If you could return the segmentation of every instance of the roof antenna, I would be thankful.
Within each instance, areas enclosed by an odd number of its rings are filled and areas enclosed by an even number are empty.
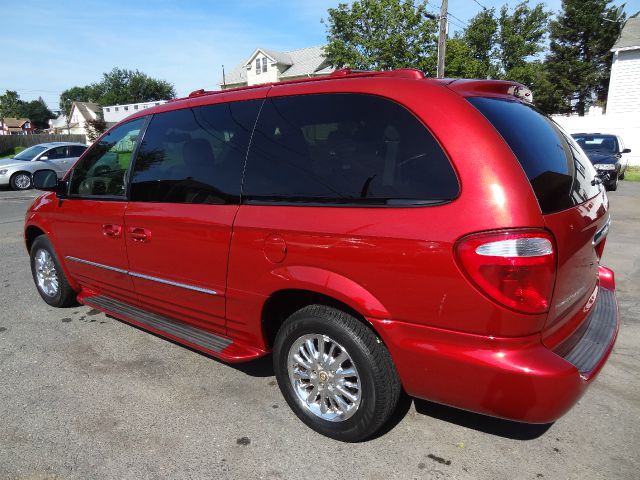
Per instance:
[[[222,69],[223,83],[223,90],[226,89],[226,85],[225,74],[224,65],[222,65]]]

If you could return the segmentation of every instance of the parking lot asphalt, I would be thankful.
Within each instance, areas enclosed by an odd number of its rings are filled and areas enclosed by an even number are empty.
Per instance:
[[[267,479],[341,478],[516,479],[638,479],[640,470],[640,191],[640,183],[622,182],[618,191],[609,193],[613,222],[602,262],[615,270],[622,323],[617,344],[607,365],[579,403],[565,416],[551,426],[529,426],[493,419],[418,400],[406,406],[393,429],[370,441],[358,444],[339,443],[308,430],[291,412],[279,393],[268,359],[233,367],[132,327],[86,307],[54,309],[42,302],[33,285],[22,237],[24,212],[37,193],[0,190],[0,479],[150,479],[154,478]]]

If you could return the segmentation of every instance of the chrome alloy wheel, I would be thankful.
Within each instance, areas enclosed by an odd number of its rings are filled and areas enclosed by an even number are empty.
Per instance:
[[[55,264],[51,255],[46,249],[41,249],[36,252],[35,259],[35,264],[36,276],[38,287],[42,292],[48,296],[53,297],[58,293],[59,287],[59,282]]]
[[[294,391],[303,407],[318,417],[328,421],[337,422],[346,420],[355,414],[360,404],[361,398],[361,383],[355,364],[344,347],[326,335],[318,334],[303,335],[292,343],[288,356],[288,372],[290,381]]]
[[[14,183],[17,188],[21,190],[27,189],[30,187],[31,183],[31,178],[28,174],[20,173],[15,178]]]

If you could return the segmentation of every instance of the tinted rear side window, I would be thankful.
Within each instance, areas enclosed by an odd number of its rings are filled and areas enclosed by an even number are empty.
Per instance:
[[[82,155],[87,148],[88,147],[82,146],[70,146],[69,149],[69,156],[72,157],[78,157]]]
[[[600,187],[593,182],[596,173],[591,163],[571,137],[567,134],[554,122],[530,106],[520,102],[493,98],[473,97],[467,100],[486,117],[509,145],[525,172],[532,186],[543,213],[550,213],[572,207],[593,197],[600,192]]]
[[[242,173],[250,137],[257,115],[261,101],[247,101],[177,110],[154,115],[146,131],[137,155],[131,181],[130,201],[178,203],[196,203],[215,204],[238,203],[239,199]]]
[[[398,104],[380,97],[358,94],[318,94],[267,99],[264,105],[257,123],[248,157],[243,192],[243,196],[250,200],[320,203],[389,205],[426,204],[451,200],[457,196],[459,189],[456,175],[444,152],[430,133],[413,114]]]

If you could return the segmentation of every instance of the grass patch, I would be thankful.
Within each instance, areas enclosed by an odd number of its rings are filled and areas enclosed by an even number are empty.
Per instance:
[[[628,166],[625,172],[625,176],[624,180],[636,182],[640,182],[640,166]]]
[[[0,159],[10,158],[13,157],[22,151],[26,149],[24,148],[26,147],[18,146],[9,150],[3,151],[5,152],[0,153]]]

